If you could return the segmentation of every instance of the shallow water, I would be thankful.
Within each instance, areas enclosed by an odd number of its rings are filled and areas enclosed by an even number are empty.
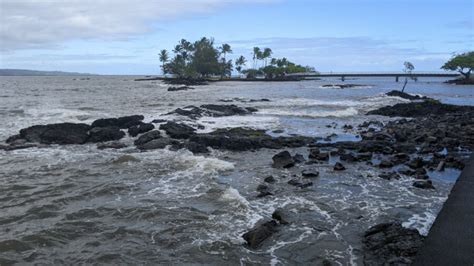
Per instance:
[[[361,236],[368,227],[381,222],[399,220],[407,227],[417,228],[423,234],[427,233],[459,172],[448,169],[444,174],[430,173],[437,190],[429,191],[412,188],[410,179],[387,181],[376,177],[378,169],[362,164],[346,164],[347,171],[334,172],[331,165],[300,165],[288,170],[272,169],[271,158],[277,151],[264,149],[257,152],[239,152],[215,151],[205,156],[196,156],[186,150],[139,152],[132,147],[119,150],[99,150],[92,145],[55,146],[12,151],[0,151],[0,264],[8,262],[58,264],[83,263],[138,264],[200,263],[205,264],[314,264],[326,259],[341,264],[362,264]],[[272,83],[246,83],[230,82],[216,83],[187,91],[167,92],[167,86],[155,81],[138,82],[127,76],[98,76],[85,80],[75,77],[0,77],[0,141],[17,132],[21,128],[37,124],[65,122],[90,122],[99,118],[143,113],[147,122],[157,118],[178,119],[183,118],[163,115],[179,107],[212,103],[227,104],[220,101],[233,99],[232,104],[260,109],[255,115],[220,118],[205,117],[188,123],[205,125],[204,133],[217,128],[243,126],[283,132],[272,135],[301,135],[324,137],[336,133],[339,140],[358,140],[353,132],[343,132],[342,125],[349,124],[355,126],[370,118],[364,115],[367,110],[406,101],[396,97],[386,97],[383,93],[403,86],[390,79],[350,80],[346,82],[369,85],[350,89],[321,88],[322,84],[341,83],[337,80]],[[442,84],[440,79],[422,79],[408,84],[407,92],[423,94],[453,104],[474,104],[473,87]],[[283,227],[258,250],[247,250],[241,235],[262,219],[269,219],[276,208],[283,208],[292,214],[292,224]],[[292,175],[299,175],[303,169],[319,170],[321,177],[311,180],[315,185],[304,190],[286,184]],[[267,175],[273,175],[279,181],[272,186],[276,196],[257,198],[256,188]],[[307,156],[307,148],[291,150]],[[270,102],[249,101],[265,98]],[[369,117],[385,121],[383,117]]]

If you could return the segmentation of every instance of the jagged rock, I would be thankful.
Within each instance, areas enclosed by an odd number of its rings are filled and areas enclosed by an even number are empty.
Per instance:
[[[379,168],[390,168],[394,166],[394,163],[392,161],[385,159],[386,160],[382,160],[379,164]]]
[[[250,107],[245,108],[234,105],[224,105],[209,104],[205,105],[201,105],[200,107],[192,106],[188,106],[183,108],[179,108],[168,114],[176,114],[188,117],[192,119],[196,119],[204,116],[221,117],[226,116],[243,115],[247,115],[252,113],[258,111],[257,109]]]
[[[289,152],[288,151],[284,151],[277,154],[272,157],[273,163],[273,167],[278,168],[289,168],[294,166],[295,164],[295,162],[293,158]]]
[[[141,124],[133,126],[127,129],[130,136],[135,137],[139,135],[145,133],[154,129],[155,127],[153,124],[149,123],[141,123]]]
[[[209,149],[204,145],[200,143],[198,143],[187,141],[189,142],[185,142],[184,147],[185,148],[192,152],[194,154],[204,154],[209,153]]]
[[[92,143],[101,142],[105,142],[110,141],[119,140],[125,136],[125,133],[121,131],[119,127],[114,126],[111,126],[107,127],[96,127],[92,128],[89,132],[90,137],[87,142],[94,142]]]
[[[393,117],[423,117],[428,114],[435,115],[443,115],[451,113],[466,113],[474,111],[474,106],[461,106],[457,105],[443,104],[438,101],[434,100],[426,100],[422,102],[404,103],[397,104],[393,106],[389,106],[383,107],[379,109],[368,112],[369,115],[381,115]]]
[[[263,242],[277,231],[278,223],[274,220],[270,220],[272,221],[268,221],[256,226],[242,236],[246,241],[248,246],[251,248],[255,249],[259,247],[262,243]]]
[[[424,239],[416,229],[409,229],[402,227],[400,223],[383,223],[369,228],[365,233],[363,241],[364,245],[364,265],[411,265],[418,251],[422,246]]]
[[[177,122],[175,122],[170,121],[165,124],[160,125],[160,129],[164,130],[171,138],[180,139],[188,139],[192,135],[194,134],[196,130],[188,125],[176,123]]]
[[[276,149],[280,149],[286,147],[300,147],[308,144],[312,139],[310,138],[297,136],[293,137],[282,137],[274,138],[269,135],[265,134],[265,132],[261,130],[248,129],[244,128],[232,128],[230,129],[219,129],[211,133],[197,134],[191,136],[190,141],[199,143],[217,149],[223,149],[237,151],[255,150],[263,148]]]
[[[133,126],[138,125],[139,125],[144,118],[144,116],[140,115],[134,115],[130,116],[126,116],[117,118],[113,118],[99,119],[94,121],[91,126],[92,128],[97,127],[118,127],[121,129],[126,129]]]
[[[17,142],[21,139],[25,140],[25,142],[33,142],[45,144],[82,144],[86,143],[89,138],[88,132],[90,128],[90,126],[86,124],[62,123],[57,124],[37,125],[31,127],[25,128],[20,130],[20,134],[9,138],[6,143],[10,143]]]
[[[150,131],[142,135],[136,140],[135,139],[134,143],[136,146],[142,145],[148,142],[162,137],[160,132],[157,130],[152,130],[154,131]]]
[[[256,197],[260,197],[258,198],[269,196],[274,194],[270,191],[270,189],[267,185],[261,184],[257,187],[257,192],[259,192],[258,196]]]

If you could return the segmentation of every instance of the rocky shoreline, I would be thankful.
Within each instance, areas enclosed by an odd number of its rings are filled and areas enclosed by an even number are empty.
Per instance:
[[[128,135],[133,141],[135,148],[141,151],[169,148],[175,150],[185,148],[196,154],[206,154],[211,149],[235,151],[254,151],[265,148],[279,150],[273,158],[273,167],[279,169],[290,168],[297,164],[305,164],[313,166],[314,170],[305,170],[300,175],[288,181],[288,185],[303,189],[313,185],[312,179],[319,177],[318,164],[327,164],[330,158],[336,158],[333,171],[345,171],[345,164],[364,164],[381,170],[379,177],[388,181],[403,178],[413,178],[413,186],[417,189],[436,189],[429,178],[428,171],[442,171],[446,168],[462,169],[468,154],[474,149],[474,107],[449,105],[424,97],[391,91],[389,95],[408,99],[412,102],[383,107],[369,112],[368,115],[387,116],[400,118],[384,124],[376,120],[370,120],[356,127],[345,124],[344,128],[359,135],[361,141],[339,142],[321,142],[316,139],[302,136],[274,137],[261,130],[242,128],[218,129],[208,133],[197,133],[200,125],[161,119],[144,122],[144,116],[137,115],[114,118],[99,119],[89,124],[64,123],[32,126],[20,130],[19,134],[9,137],[4,145],[0,145],[0,149],[11,150],[35,147],[41,148],[50,145],[80,145],[94,143],[98,149],[121,149],[128,146],[122,139]],[[394,263],[409,264],[423,240],[416,230],[405,229],[394,220],[387,224],[377,225],[369,229],[362,238],[364,242],[366,255],[364,260],[367,264]],[[194,121],[204,116],[221,117],[240,115],[250,115],[258,110],[254,108],[227,104],[219,105],[188,106],[176,109],[170,113]],[[292,222],[285,215],[285,210],[277,210],[270,219],[258,224],[243,236],[249,248],[256,249],[275,232]],[[275,196],[269,185],[276,179],[268,175],[256,189],[259,197]],[[296,153],[290,149],[306,147],[306,153],[302,154]]]

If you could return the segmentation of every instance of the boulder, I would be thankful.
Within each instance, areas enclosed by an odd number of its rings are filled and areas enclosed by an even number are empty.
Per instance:
[[[169,138],[158,138],[137,146],[137,148],[143,151],[149,150],[160,149],[164,149],[166,146],[171,145],[175,145],[180,143],[176,141]]]
[[[160,125],[160,129],[165,131],[171,138],[180,139],[187,139],[191,137],[195,132],[196,130],[193,128],[187,125],[170,121],[165,124]]]
[[[15,136],[8,139],[7,142],[11,142],[18,141],[20,138],[23,139],[27,142],[35,142],[45,144],[82,144],[86,143],[89,138],[88,132],[90,128],[90,126],[86,124],[62,123],[57,124],[37,125],[20,130],[20,134]]]
[[[275,220],[271,220],[258,225],[246,233],[242,236],[247,243],[247,245],[251,248],[255,249],[259,247],[264,241],[276,232],[277,232],[278,224]]]
[[[139,135],[145,133],[154,129],[155,127],[153,124],[149,123],[141,123],[138,125],[136,125],[128,128],[128,132],[130,136],[135,137]]]
[[[284,151],[277,154],[272,157],[273,163],[273,167],[278,168],[289,168],[294,166],[295,164],[295,162],[293,158],[289,152],[288,151]]]
[[[419,250],[423,246],[424,237],[420,235],[416,229],[410,229],[404,228],[400,223],[394,222],[392,223],[385,223],[376,225],[370,228],[365,232],[363,240],[364,246],[364,257],[363,259],[364,265],[411,265]]]
[[[108,127],[96,127],[92,128],[89,132],[90,138],[89,136],[88,142],[94,142],[92,143],[103,142],[119,140],[125,136],[125,133],[121,131],[119,127],[114,126],[110,126]]]
[[[272,214],[272,218],[280,223],[280,224],[285,225],[290,223],[290,218],[292,215],[288,213],[284,210],[280,208],[278,209],[276,209]]]
[[[187,142],[185,142],[184,147],[185,148],[192,152],[194,154],[205,154],[209,153],[209,149],[204,145],[203,144],[189,141]]]
[[[140,115],[134,115],[130,116],[126,116],[117,118],[113,118],[99,119],[94,121],[91,126],[92,128],[97,127],[118,127],[121,129],[126,129],[133,126],[138,125],[139,125],[144,118],[144,116]]]
[[[259,192],[258,196],[256,197],[260,197],[259,198],[268,196],[273,195],[273,194],[268,186],[263,184],[259,184],[257,188],[257,192]]]
[[[161,138],[162,137],[160,132],[157,130],[152,130],[154,131],[150,131],[142,135],[136,140],[135,139],[134,143],[136,146],[145,144],[146,143],[155,139]]]

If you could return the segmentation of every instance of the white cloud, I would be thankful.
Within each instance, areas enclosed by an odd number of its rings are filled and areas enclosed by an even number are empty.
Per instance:
[[[50,48],[64,41],[83,39],[120,39],[152,31],[154,21],[182,15],[206,13],[228,4],[264,2],[269,2],[273,0],[132,0],[4,0],[0,0],[0,49],[4,51],[31,48]]]

